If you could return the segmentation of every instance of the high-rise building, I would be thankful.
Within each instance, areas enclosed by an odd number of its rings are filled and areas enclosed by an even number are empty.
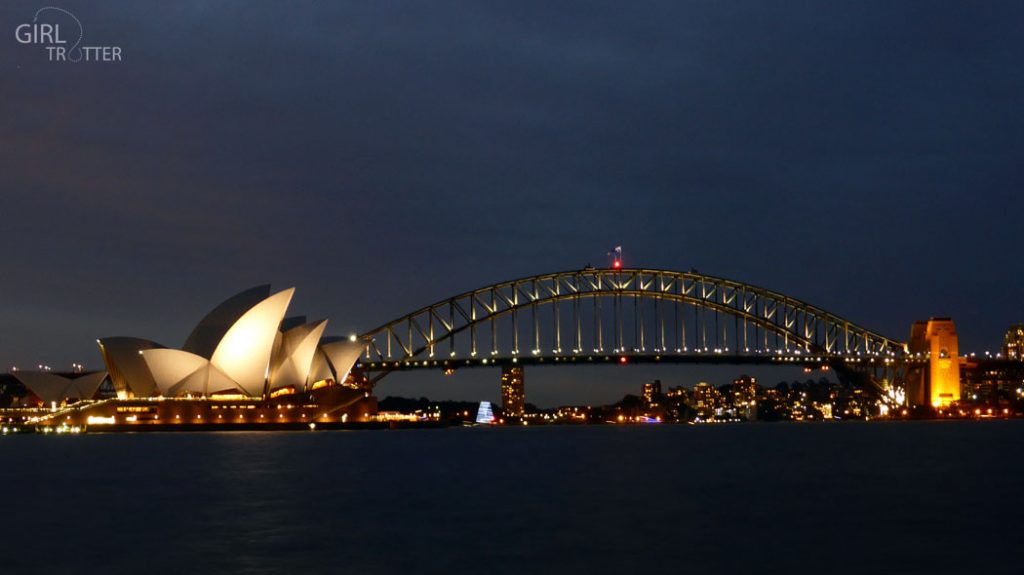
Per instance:
[[[642,389],[642,397],[645,403],[649,405],[656,404],[658,398],[662,393],[662,386],[660,380],[655,380],[652,382],[644,383]]]
[[[1009,327],[1005,335],[1002,352],[1003,357],[1010,359],[1020,359],[1024,358],[1024,324],[1017,324]]]
[[[744,374],[733,381],[734,402],[738,405],[748,405],[756,400],[758,390],[757,381],[755,377]]]
[[[757,420],[757,402],[758,388],[757,381],[755,377],[744,374],[733,381],[733,404],[738,414],[744,417],[748,420]]]
[[[697,412],[698,418],[707,419],[714,416],[717,409],[721,408],[723,402],[720,391],[709,383],[701,382],[694,387],[693,394],[693,406]]]
[[[521,366],[503,366],[501,377],[502,405],[506,417],[520,417],[524,414],[525,408],[525,396],[524,371]]]

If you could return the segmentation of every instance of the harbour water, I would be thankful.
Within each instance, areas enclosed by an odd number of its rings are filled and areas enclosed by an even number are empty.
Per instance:
[[[33,435],[0,437],[0,486],[3,490],[0,573],[638,573],[916,572],[925,573],[1020,573],[1024,534],[1024,423],[1015,421],[957,422],[516,427],[390,431]]]

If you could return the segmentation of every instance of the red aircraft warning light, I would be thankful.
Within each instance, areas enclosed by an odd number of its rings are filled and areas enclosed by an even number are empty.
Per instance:
[[[622,262],[622,246],[616,246],[607,254],[611,259],[611,267],[614,269],[620,269],[623,267]]]

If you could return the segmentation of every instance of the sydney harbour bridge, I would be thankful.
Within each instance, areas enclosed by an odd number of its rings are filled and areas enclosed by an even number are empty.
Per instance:
[[[703,273],[620,267],[617,261],[612,267],[559,272],[511,280],[462,293],[408,313],[359,336],[367,344],[361,367],[374,383],[392,372],[428,369],[452,370],[495,366],[675,363],[789,365],[832,368],[840,379],[877,391],[884,402],[902,403],[902,372],[915,359],[905,343],[885,336],[804,301],[764,288]]]

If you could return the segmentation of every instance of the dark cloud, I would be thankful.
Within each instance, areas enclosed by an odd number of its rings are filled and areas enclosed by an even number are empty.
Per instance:
[[[336,332],[367,329],[435,299],[502,279],[600,262],[608,245],[625,244],[630,264],[700,270],[761,284],[808,300],[893,336],[904,337],[912,320],[935,315],[954,316],[967,349],[995,348],[1004,325],[1022,319],[1019,263],[1023,77],[1019,3],[800,2],[796,3],[511,3],[499,7],[470,3],[68,3],[85,27],[86,43],[122,45],[126,61],[115,64],[49,64],[40,50],[15,43],[12,30],[42,5],[18,1],[0,7],[7,43],[0,53],[0,171],[4,280],[0,289],[0,362],[12,364],[99,362],[91,342],[96,335],[133,334],[179,344],[195,319],[221,298],[260,281],[299,287],[296,307],[331,318]]]

